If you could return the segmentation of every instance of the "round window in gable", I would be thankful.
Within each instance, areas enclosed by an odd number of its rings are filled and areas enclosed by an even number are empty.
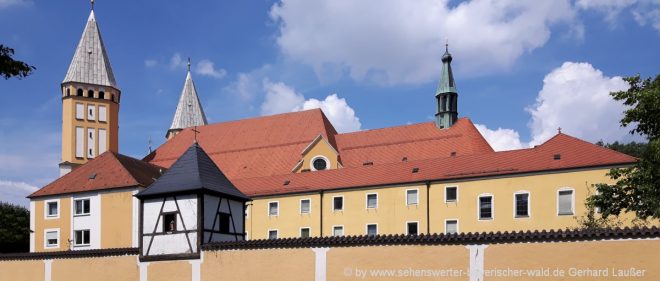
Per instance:
[[[312,170],[317,171],[324,170],[328,169],[329,163],[328,159],[322,156],[317,156],[312,159]]]

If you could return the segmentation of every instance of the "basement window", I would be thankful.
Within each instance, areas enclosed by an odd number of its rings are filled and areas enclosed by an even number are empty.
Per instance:
[[[300,228],[300,237],[302,238],[306,238],[310,237],[310,228],[308,227],[302,227],[304,228]]]
[[[407,222],[407,235],[418,235],[418,222]]]
[[[163,223],[162,228],[164,232],[172,232],[177,230],[177,214],[178,213],[175,212],[171,213],[167,213],[163,214]]]

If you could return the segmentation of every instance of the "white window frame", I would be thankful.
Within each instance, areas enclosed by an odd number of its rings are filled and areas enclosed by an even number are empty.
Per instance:
[[[85,104],[83,103],[75,103],[75,119],[78,120],[84,120],[86,115],[85,108]]]
[[[405,192],[405,196],[406,206],[419,206],[419,188],[412,188],[410,189],[406,189]],[[408,192],[414,190],[416,193],[416,203],[414,204],[410,204],[410,202],[408,202]]]
[[[531,213],[531,194],[529,191],[525,190],[521,190],[513,193],[513,218],[516,219],[527,219],[531,218],[532,214]],[[520,195],[518,194],[526,194],[528,195],[527,216],[517,216],[516,195]]]
[[[417,235],[420,235],[420,225],[419,221],[406,221],[405,226],[405,232],[404,232],[406,235],[410,235],[408,225],[411,223],[416,223],[417,227]]]
[[[378,209],[379,202],[378,193],[376,192],[372,192],[374,193],[367,193],[365,196],[365,209]],[[369,195],[375,195],[376,197],[376,206],[374,207],[369,207],[369,199],[368,201]]]
[[[556,195],[556,212],[557,216],[575,216],[576,211],[575,208],[575,189],[570,187],[564,187],[558,189]],[[572,213],[570,214],[560,214],[559,205],[559,193],[562,191],[571,191],[571,205]]]
[[[345,236],[345,230],[344,225],[333,225],[332,228],[332,235],[330,236],[337,237]],[[341,228],[341,234],[340,236],[336,236],[335,233],[335,228],[339,228],[337,227]]]
[[[46,220],[51,219],[58,219],[60,218],[61,208],[60,199],[53,199],[49,200],[45,200],[44,203],[44,217]],[[57,214],[55,215],[49,215],[48,210],[49,210],[48,205],[49,203],[53,203],[53,202],[57,203]]]
[[[343,212],[345,208],[345,204],[344,195],[337,195],[332,197],[332,211],[335,212]],[[335,207],[335,198],[342,198],[342,208],[338,210]]]
[[[302,198],[304,199],[300,199],[299,209],[299,213],[302,215],[303,214],[310,214],[312,213],[312,202],[311,198]],[[309,208],[308,212],[304,213],[303,213],[302,208],[302,202],[306,200],[309,201]]]
[[[326,157],[322,155],[317,155],[310,159],[310,170],[313,171],[318,171],[314,166],[313,164],[315,160],[320,159],[324,159],[325,162],[326,160],[326,169],[324,170],[330,170],[331,168],[331,164],[330,160]]]
[[[91,229],[75,229],[77,230],[73,230],[73,246],[76,247],[87,247],[91,245]],[[77,244],[76,237],[76,232],[79,231],[88,231],[89,233],[89,237],[90,243],[84,244]]]
[[[92,209],[91,202],[91,197],[81,197],[79,198],[74,198],[73,201],[72,210],[73,208],[72,216],[74,217],[87,216],[91,215],[91,209]],[[76,201],[82,201],[85,200],[89,201],[90,211],[89,213],[86,213],[76,214]]]
[[[457,185],[451,185],[449,186],[445,186],[444,189],[444,202],[447,203],[458,203],[459,201],[459,189]],[[455,188],[456,190],[456,199],[453,201],[448,201],[447,196],[447,189],[449,188]]]
[[[47,249],[52,249],[59,248],[60,246],[61,237],[60,236],[60,229],[58,228],[51,228],[49,229],[44,229],[44,248]],[[47,234],[50,232],[56,232],[57,234],[57,244],[55,245],[49,245],[48,243]]]
[[[94,104],[87,104],[86,114],[87,118],[85,118],[89,121],[96,121],[97,114],[96,105]]]
[[[379,234],[379,230],[378,223],[368,223],[366,224],[365,225],[365,235],[369,235],[369,231],[368,230],[370,225],[375,225],[376,229],[376,234],[374,235],[378,235]]]
[[[312,231],[311,227],[300,227],[299,230],[299,237],[302,238],[303,238],[302,235],[302,231],[303,229],[307,229],[309,232],[309,236],[307,237],[312,237]]]
[[[267,207],[267,213],[268,217],[275,217],[279,216],[279,201],[269,201]],[[277,205],[276,210],[277,211],[274,215],[270,213],[270,209],[271,203],[275,203]]]
[[[274,231],[276,236],[277,237],[273,239],[279,239],[279,233],[278,229],[268,229],[267,232],[266,238],[267,240],[271,240],[270,236],[270,232]]]
[[[444,227],[445,229],[444,233],[446,234],[450,234],[447,231],[447,222],[450,221],[456,221],[456,232],[457,234],[460,233],[460,223],[458,218],[448,218],[450,219],[445,219]]]
[[[493,194],[489,193],[482,193],[477,196],[477,219],[480,221],[491,221],[495,219],[495,197]],[[480,198],[482,198],[483,197],[491,197],[491,218],[481,218]]]

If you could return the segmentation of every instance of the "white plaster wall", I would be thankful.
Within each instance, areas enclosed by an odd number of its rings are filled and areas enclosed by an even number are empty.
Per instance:
[[[185,233],[176,233],[178,234],[160,235],[154,236],[154,238],[149,251],[149,256],[157,255],[170,254],[180,254],[191,253]],[[193,252],[197,252],[197,241],[195,232],[188,235],[193,251]],[[143,255],[147,255],[147,249],[148,251],[150,237],[146,236],[145,235],[143,243]]]
[[[70,208],[72,217],[71,224],[71,228],[72,230],[69,238],[71,242],[72,248],[74,250],[97,249],[101,248],[101,206],[100,193],[94,194],[84,194],[73,196],[71,198],[71,204]],[[76,216],[74,214],[74,201],[80,199],[90,199],[90,215]],[[90,229],[90,242],[89,246],[74,246],[74,241],[75,230],[85,230]]]
[[[180,214],[177,218],[177,231],[189,230],[197,230],[197,212],[198,204],[196,195],[187,195],[185,196],[176,196],[176,204],[173,197],[168,197],[163,205],[163,198],[145,200],[143,212],[143,230],[146,235],[152,233],[155,226],[156,232],[162,232],[162,217],[159,221],[159,216],[162,205],[163,207],[162,212],[173,212],[177,211],[177,203],[179,208]],[[152,236],[143,236],[143,255],[146,255],[151,242],[151,248],[149,251],[149,255],[190,253],[189,238],[193,252],[197,252],[197,236],[196,232],[188,233],[188,240],[185,233],[167,234]],[[153,241],[150,240],[153,236]]]

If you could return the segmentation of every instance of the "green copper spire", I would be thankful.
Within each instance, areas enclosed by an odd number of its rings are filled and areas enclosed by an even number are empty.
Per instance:
[[[452,70],[451,67],[452,56],[448,51],[448,44],[446,44],[446,51],[442,57],[442,64],[443,62],[441,77],[436,92],[436,96],[445,93],[458,93],[456,88]]]
[[[442,129],[451,127],[456,122],[458,114],[457,105],[458,95],[451,67],[452,56],[448,51],[448,44],[446,44],[446,52],[443,54],[442,59],[443,66],[440,81],[435,95],[437,104],[436,119],[436,126]]]

